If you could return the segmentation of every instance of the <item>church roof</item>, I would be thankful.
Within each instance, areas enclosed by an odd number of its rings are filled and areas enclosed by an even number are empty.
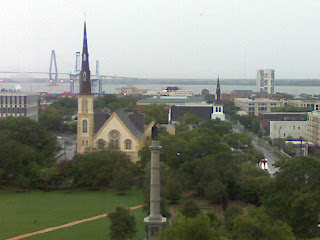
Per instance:
[[[121,109],[115,111],[118,116],[135,137],[139,139],[142,135],[144,131],[144,118],[143,114],[137,113],[128,113]],[[94,115],[94,132],[97,133],[104,124],[109,118],[112,114],[105,112],[95,112]]]
[[[120,109],[116,111],[116,112],[119,117],[131,132],[135,137],[139,139],[142,135],[144,131],[144,123],[143,116],[140,114],[135,114],[135,113],[128,115],[124,110]]]
[[[95,112],[94,115],[94,131],[96,134],[99,130],[108,119],[110,116],[110,114],[109,113],[101,112]]]

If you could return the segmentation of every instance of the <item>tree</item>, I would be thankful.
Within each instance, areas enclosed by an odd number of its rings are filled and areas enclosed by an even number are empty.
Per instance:
[[[118,170],[123,169],[120,171],[130,171],[134,168],[133,164],[125,153],[117,151],[109,150],[104,150],[106,151],[101,151],[77,155],[73,161],[73,178],[75,186],[96,187],[109,186],[113,177],[118,178],[116,177]],[[123,172],[119,174],[123,175]],[[126,185],[125,181],[123,182]]]
[[[194,218],[198,215],[200,214],[200,209],[196,203],[192,200],[188,200],[184,205],[182,209],[181,210],[182,215],[187,218]]]
[[[126,209],[122,207],[117,207],[115,211],[109,214],[110,222],[109,231],[110,229],[109,235],[112,240],[120,240],[131,239],[135,236],[136,230],[136,223],[135,218],[134,216],[130,214],[129,210]]]
[[[218,228],[215,222],[211,222],[209,218],[200,214],[193,218],[187,218],[183,216],[179,216],[174,220],[172,225],[165,227],[161,235],[161,240],[217,240],[221,240],[221,233]]]
[[[96,99],[94,103],[94,107],[95,109],[100,108],[107,108],[111,110],[112,111],[114,111],[121,108],[125,110],[132,111],[136,111],[137,109],[136,102],[141,99],[141,95],[127,95],[127,96],[111,94],[104,94]]]
[[[320,164],[319,159],[310,157],[303,157],[299,158],[283,159],[276,164],[280,167],[280,170],[263,195],[262,202],[270,214],[275,217],[279,218],[287,223],[292,227],[295,234],[300,237],[310,237],[319,236],[318,219],[320,211]]]
[[[220,203],[225,204],[227,200],[228,195],[226,186],[218,179],[214,179],[213,181],[208,182],[207,187],[204,189],[206,197],[209,199],[210,203],[217,204],[217,203],[220,204]],[[226,205],[223,206],[226,207]]]
[[[48,129],[52,131],[59,132],[61,132],[63,128],[63,116],[61,112],[58,109],[54,108],[50,107],[52,108],[48,108],[40,112],[39,119],[40,124],[41,124]]]
[[[172,174],[169,177],[169,179],[167,183],[164,187],[164,191],[163,196],[170,201],[171,204],[177,203],[181,198],[183,187],[182,189],[181,181],[176,175]]]
[[[242,209],[238,207],[232,206],[228,206],[225,211],[224,213],[225,219],[225,224],[228,230],[232,230],[234,222],[234,220],[238,215],[242,214]]]
[[[257,205],[261,205],[261,199],[263,195],[265,189],[271,181],[270,177],[267,171],[262,170],[258,168],[257,168],[255,164],[246,163],[242,163],[241,166],[240,176],[238,179],[237,183],[239,191],[239,195],[240,199],[248,203]]]
[[[187,124],[199,124],[200,121],[201,123],[201,119],[198,115],[191,113],[185,113],[182,118],[181,121]]]
[[[229,116],[233,117],[239,109],[239,107],[235,107],[234,102],[235,101],[225,101],[223,102],[224,104],[224,110],[226,114],[227,115],[231,115]]]
[[[263,208],[249,207],[248,211],[241,215],[236,216],[233,222],[232,230],[232,234],[234,239],[241,240],[262,240],[260,239],[269,240],[294,240],[295,238],[291,228],[285,223],[279,220],[273,219],[269,216],[266,213]]]
[[[132,187],[133,177],[132,171],[128,170],[130,169],[121,168],[114,171],[113,174],[111,182],[111,186],[117,191],[120,192],[122,192],[131,188]]]
[[[26,187],[38,181],[38,171],[42,168],[50,167],[53,164],[54,156],[58,148],[56,136],[50,132],[36,121],[23,117],[19,117],[17,118],[10,118],[0,119],[0,164],[2,171],[3,180],[8,183],[14,183],[24,187]]]
[[[145,114],[146,116],[145,120],[147,124],[151,122],[152,121],[154,121],[158,123],[168,123],[168,110],[166,106],[162,104],[150,104],[152,105],[141,107],[139,110],[140,112]]]

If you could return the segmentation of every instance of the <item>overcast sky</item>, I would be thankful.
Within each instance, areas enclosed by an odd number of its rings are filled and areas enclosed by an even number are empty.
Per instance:
[[[100,73],[107,75],[159,78],[167,77],[178,78],[215,78],[219,73],[222,78],[255,78],[257,69],[265,67],[276,69],[276,78],[320,78],[320,0],[314,0],[1,0],[0,27],[0,71],[48,71],[50,60],[51,50],[55,49],[59,72],[70,72],[74,70],[76,52],[81,51],[82,43],[84,12],[86,15],[91,71],[95,73],[95,61],[100,59]]]

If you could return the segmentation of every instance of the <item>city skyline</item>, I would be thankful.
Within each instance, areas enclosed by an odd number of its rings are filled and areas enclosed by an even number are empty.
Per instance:
[[[206,0],[196,1],[171,1],[166,3],[150,0],[124,1],[105,1],[99,0],[65,1],[13,0],[5,4],[1,18],[0,32],[1,54],[0,71],[48,71],[50,61],[51,49],[56,51],[59,72],[70,72],[74,70],[76,52],[81,50],[81,40],[85,12],[87,23],[91,68],[95,71],[94,60],[100,60],[100,74],[149,78],[216,78],[219,73],[222,78],[255,78],[257,69],[265,67],[275,69],[277,73],[276,78],[320,78],[320,71],[317,64],[317,57],[320,53],[319,34],[316,24],[319,20],[320,2],[313,0],[306,2],[298,0],[292,1],[285,0],[277,1],[228,0],[223,2]]]

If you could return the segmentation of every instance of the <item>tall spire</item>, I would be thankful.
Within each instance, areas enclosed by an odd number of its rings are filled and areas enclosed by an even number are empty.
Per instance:
[[[80,94],[83,95],[91,95],[91,86],[90,75],[89,62],[89,58],[87,42],[86,23],[85,21],[84,23],[84,29],[83,44],[82,61],[82,65],[80,73]]]
[[[216,94],[215,98],[215,102],[220,103],[221,101],[221,95],[220,82],[219,77],[218,75],[217,83]]]

